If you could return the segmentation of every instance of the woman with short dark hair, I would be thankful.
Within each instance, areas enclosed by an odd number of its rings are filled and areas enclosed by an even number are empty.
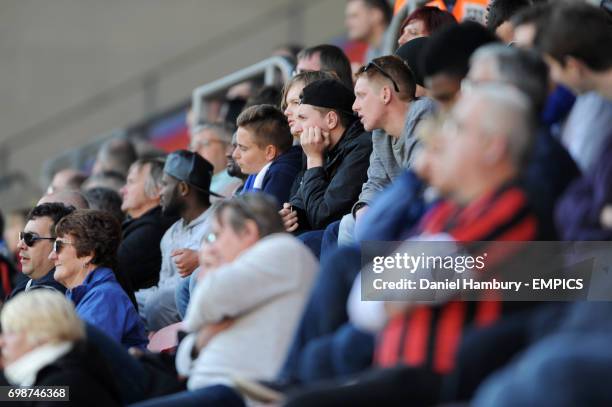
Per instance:
[[[55,268],[54,278],[67,288],[66,296],[74,302],[79,317],[97,327],[128,348],[133,346],[144,348],[148,342],[145,333],[144,326],[128,296],[117,281],[113,269],[116,265],[116,255],[121,236],[120,225],[112,215],[104,211],[90,210],[78,210],[60,220],[56,227],[56,239],[50,259],[54,260]]]

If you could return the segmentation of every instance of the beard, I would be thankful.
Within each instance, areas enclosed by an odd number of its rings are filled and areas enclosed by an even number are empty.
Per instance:
[[[162,214],[167,217],[179,217],[185,206],[183,199],[179,196],[178,192],[178,188],[175,188],[170,199],[162,205]]]
[[[234,159],[228,159],[227,171],[229,176],[240,178],[244,176],[239,165],[236,163]]]

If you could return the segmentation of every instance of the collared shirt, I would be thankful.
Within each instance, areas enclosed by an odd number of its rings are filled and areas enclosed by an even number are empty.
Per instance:
[[[181,249],[199,250],[201,242],[206,233],[209,229],[210,219],[210,207],[197,217],[187,224],[182,218],[176,222],[167,230],[162,239],[160,245],[162,256],[162,262],[158,287],[170,287],[177,284],[179,278],[178,269],[171,254],[174,250]]]
[[[263,182],[266,174],[273,162],[270,162],[264,166],[259,172],[256,176],[254,181],[253,188],[255,190],[261,190],[263,186]]]

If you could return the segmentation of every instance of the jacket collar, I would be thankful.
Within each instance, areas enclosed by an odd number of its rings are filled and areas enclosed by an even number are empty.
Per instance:
[[[41,278],[37,280],[31,279],[27,282],[26,287],[26,291],[32,287],[39,288],[43,288],[41,287],[55,289],[62,286],[54,278],[55,266],[47,274]],[[63,293],[66,290],[62,290]]]
[[[128,217],[124,220],[122,224],[122,228],[124,229],[128,226],[140,220],[141,220],[145,219],[149,217],[160,216],[161,214],[161,206],[157,205],[159,206],[154,207],[137,218]]]
[[[95,287],[108,282],[116,282],[115,276],[112,270],[108,268],[100,267],[90,272],[86,277],[82,284],[66,291],[66,296],[74,302],[75,306],[79,304],[79,303],[86,294]]]
[[[199,215],[188,223],[186,223],[184,219],[180,218],[179,220],[179,224],[181,229],[184,230],[190,229],[206,221],[210,212],[211,207],[210,206]]]

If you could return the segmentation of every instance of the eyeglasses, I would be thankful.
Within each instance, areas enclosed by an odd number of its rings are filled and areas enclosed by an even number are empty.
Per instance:
[[[209,147],[216,143],[227,145],[228,143],[221,140],[211,139],[213,140],[207,140],[195,141],[191,143],[191,150],[197,150],[198,147],[208,148]]]
[[[361,68],[359,69],[358,74],[367,72],[369,70],[373,68],[375,69],[391,81],[394,87],[394,90],[399,93],[400,92],[399,87],[396,82],[389,73],[386,72],[381,66],[376,63],[372,61],[367,64]]]
[[[53,240],[56,238],[50,237],[41,237],[36,235],[36,234],[29,232],[19,232],[19,241],[23,240],[25,244],[29,247],[33,247],[35,243],[40,240]]]
[[[65,245],[74,245],[74,243],[70,242],[63,241],[59,240],[55,240],[53,246],[53,252],[57,253],[55,254],[60,254],[60,253],[63,249]]]
[[[315,72],[314,70],[304,69],[294,69],[291,74],[292,78],[293,77],[302,73],[309,72]]]
[[[210,232],[204,237],[204,241],[208,244],[213,244],[217,239],[217,234],[214,232]]]

